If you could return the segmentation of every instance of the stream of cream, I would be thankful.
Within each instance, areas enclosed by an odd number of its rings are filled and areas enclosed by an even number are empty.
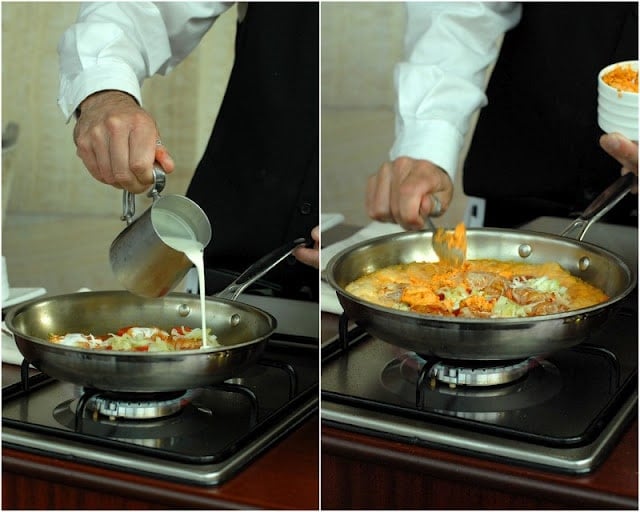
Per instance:
[[[154,218],[154,225],[163,242],[174,249],[183,252],[187,257],[195,265],[198,275],[200,298],[202,326],[202,348],[211,346],[207,335],[206,320],[205,287],[205,276],[203,256],[204,248],[203,244],[197,240],[196,236],[192,229],[183,221],[178,217],[170,212],[163,210],[158,210]]]

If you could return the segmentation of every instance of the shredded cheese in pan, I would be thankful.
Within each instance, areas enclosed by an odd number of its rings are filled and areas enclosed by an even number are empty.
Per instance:
[[[468,260],[459,268],[437,262],[417,262],[395,265],[383,268],[361,277],[346,286],[346,291],[365,301],[395,309],[433,315],[454,317],[499,318],[530,317],[557,313],[587,307],[606,301],[609,297],[600,289],[572,275],[556,263],[530,264],[488,260]]]
[[[207,328],[207,335],[208,345],[202,346],[202,329],[198,328],[193,329],[185,326],[174,327],[168,332],[156,327],[137,327],[133,326],[121,329],[115,333],[110,333],[106,335],[97,336],[93,334],[83,333],[49,334],[49,341],[56,344],[79,348],[97,350],[129,351],[140,352],[161,352],[207,348],[211,346],[220,346],[215,335],[211,334]]]

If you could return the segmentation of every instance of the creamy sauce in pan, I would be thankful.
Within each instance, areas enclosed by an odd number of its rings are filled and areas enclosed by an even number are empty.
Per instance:
[[[605,301],[609,298],[602,290],[572,275],[556,263],[531,264],[493,260],[468,260],[460,267],[431,262],[417,262],[395,265],[383,268],[361,277],[346,286],[346,290],[361,299],[390,308],[438,316],[488,318],[532,317],[562,312],[591,306]]]

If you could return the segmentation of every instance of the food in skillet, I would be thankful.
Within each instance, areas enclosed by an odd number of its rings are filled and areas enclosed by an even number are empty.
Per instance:
[[[530,317],[558,313],[590,306],[603,302],[609,298],[603,291],[572,275],[555,262],[534,264],[483,259],[470,260],[454,265],[443,262],[416,262],[388,266],[361,277],[345,286],[346,291],[368,302],[395,309],[439,316],[479,318],[503,318]],[[458,247],[466,247],[466,241],[460,240],[461,229],[456,228],[455,242]]]
[[[103,335],[86,334],[82,333],[50,334],[49,341],[53,343],[78,348],[97,350],[129,351],[140,352],[161,352],[198,349],[202,348],[202,329],[198,328],[193,329],[185,326],[174,327],[168,332],[156,327],[138,327],[132,326],[123,328],[116,332]],[[207,348],[213,346],[219,346],[216,336],[210,333],[207,328]]]

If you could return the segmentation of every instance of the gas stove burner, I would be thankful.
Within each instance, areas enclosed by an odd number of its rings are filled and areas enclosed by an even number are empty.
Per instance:
[[[421,356],[409,351],[391,360],[384,366],[380,376],[380,381],[383,387],[405,402],[419,409],[426,409],[456,416],[486,421],[490,416],[495,421],[507,411],[541,403],[556,395],[562,387],[562,379],[556,366],[546,360],[506,361],[496,365],[483,366],[487,361],[474,363],[470,366],[466,366],[466,362],[439,361],[430,365]],[[466,383],[474,379],[478,382],[489,381],[502,381],[501,385],[470,385]],[[433,368],[442,373],[443,385],[439,385],[436,375],[430,375]],[[457,385],[465,379],[465,385]],[[507,377],[503,376],[505,368]]]
[[[192,401],[192,392],[188,391],[161,393],[126,393],[90,391],[88,397],[84,397],[87,410],[93,411],[94,419],[100,415],[105,416],[112,420],[119,418],[124,419],[142,420],[166,417],[175,414]]]
[[[179,410],[179,414],[175,414],[156,417],[147,416],[141,419],[106,415],[99,411],[97,406],[109,407],[103,398],[94,403],[94,397],[90,397],[85,393],[82,397],[65,400],[56,406],[53,411],[53,417],[57,420],[58,424],[71,430],[100,439],[107,438],[149,448],[165,450],[171,450],[192,436],[205,436],[215,423],[212,412],[197,404],[197,398]],[[116,406],[123,408],[127,402],[116,402]],[[82,400],[86,398],[86,402],[83,407]],[[85,412],[80,414],[80,408]],[[167,401],[172,399],[168,396]]]
[[[411,380],[415,380],[417,375],[433,389],[437,386],[438,382],[447,384],[453,389],[458,386],[487,387],[502,385],[514,382],[526,375],[530,370],[539,364],[537,358],[530,358],[523,360],[487,361],[470,361],[439,359],[434,359],[430,361],[426,358],[410,351],[401,359],[400,368],[402,375]]]
[[[437,361],[428,368],[426,376],[430,379],[429,385],[432,389],[436,387],[437,382],[448,384],[451,389],[461,385],[466,386],[483,387],[500,385],[514,382],[522,377],[538,363],[534,357],[525,360],[513,361],[449,361],[445,360]],[[428,361],[423,360],[423,364],[429,365]]]

